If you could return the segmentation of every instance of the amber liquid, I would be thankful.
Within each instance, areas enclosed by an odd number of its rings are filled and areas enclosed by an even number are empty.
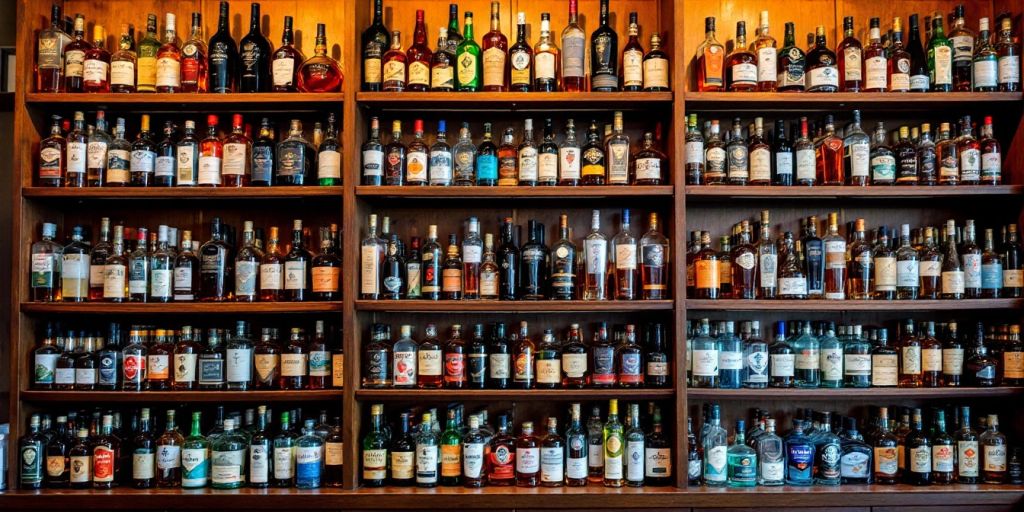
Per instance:
[[[636,296],[636,286],[637,274],[636,269],[615,269],[615,283],[616,285],[615,300],[634,300]]]
[[[655,266],[651,265],[641,265],[641,276],[643,291],[642,298],[645,300],[660,300],[668,298],[667,277],[667,273],[664,265]]]

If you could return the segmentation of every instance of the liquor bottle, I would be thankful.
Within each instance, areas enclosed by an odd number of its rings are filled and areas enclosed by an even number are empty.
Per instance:
[[[1015,92],[1020,91],[1020,51],[1012,34],[1012,19],[1008,16],[1000,19],[1000,30],[996,45],[996,51],[998,58],[998,91],[1003,92]]]
[[[872,469],[870,462],[873,450],[868,444],[857,429],[857,419],[849,417],[843,417],[844,430],[840,435],[840,443],[841,455],[839,460],[840,464],[840,483],[845,484],[863,484],[871,481]]]
[[[113,248],[110,254],[105,260],[103,286],[103,300],[107,302],[126,302],[128,298],[127,284],[128,258],[125,251],[124,238],[124,230],[122,226],[115,226]],[[54,282],[60,278],[56,277]]]
[[[877,273],[873,267],[875,263],[875,248],[865,239],[864,219],[857,219],[855,223],[854,232],[849,248],[848,277],[848,295],[851,300],[868,300],[873,298],[873,292],[875,288],[875,278]]]
[[[668,240],[658,229],[659,225],[657,213],[653,212],[649,216],[649,231],[643,235],[639,243],[640,257],[640,278],[642,290],[641,297],[645,300],[659,300],[668,298],[668,282],[670,263]]]
[[[625,458],[624,454],[625,442],[625,430],[618,418],[618,403],[616,399],[609,399],[608,418],[603,427],[604,475],[603,482],[605,487],[622,487],[625,481]]]
[[[172,298],[172,277],[174,256],[168,244],[169,230],[167,225],[160,225],[158,229],[156,250],[150,254],[150,260],[148,292],[148,301],[155,302],[170,302]]]
[[[995,251],[993,238],[993,230],[989,229],[985,229],[984,238],[984,246],[981,258],[980,276],[981,284],[980,294],[982,298],[998,298],[1004,295],[1003,290],[1003,265],[1002,256]]]
[[[93,488],[98,489],[112,489],[116,484],[116,479],[120,471],[118,464],[122,447],[119,439],[113,433],[113,415],[103,414],[101,422],[100,435],[92,440],[91,449]]]
[[[697,126],[697,115],[692,113],[687,116],[687,126],[685,147],[686,159],[685,167],[686,177],[686,183],[690,185],[701,185],[705,184],[705,141],[702,133]]]
[[[637,241],[630,231],[630,209],[623,209],[621,217],[621,230],[612,240],[612,260],[610,264],[614,266],[615,271],[613,296],[615,300],[634,300],[637,295]]]
[[[207,136],[198,143],[198,186],[218,187],[222,185],[223,144],[217,134],[218,117],[214,115],[207,115]],[[179,182],[182,181],[179,175]]]
[[[343,82],[343,75],[339,63],[327,54],[326,25],[318,22],[314,51],[314,55],[304,61],[298,71],[297,83],[299,92],[339,92]]]
[[[310,296],[313,300],[326,301],[336,300],[340,298],[341,294],[339,286],[339,282],[341,271],[341,262],[333,243],[329,228],[320,227],[320,252],[310,260],[304,260],[310,265],[309,276],[311,281],[310,290]],[[285,263],[286,281],[286,298],[289,294],[288,286],[292,271],[297,271],[295,261],[290,253]],[[311,256],[307,250],[305,257]]]
[[[946,244],[943,250],[943,254],[941,270],[941,278],[942,288],[941,298],[946,299],[962,299],[965,295],[965,274],[964,267],[961,263],[961,258],[958,253],[955,242],[956,238],[956,228],[953,220],[948,220],[946,227]]]
[[[267,92],[271,90],[271,56],[272,48],[270,43],[262,33],[260,25],[261,20],[259,3],[255,2],[251,4],[249,32],[241,40],[239,46],[238,73],[239,92]]]
[[[37,178],[36,182],[38,186],[53,187],[59,187],[63,185],[67,162],[65,156],[67,152],[67,142],[62,133],[60,116],[53,115],[51,125],[50,136],[39,142],[39,162],[37,170]]]
[[[293,223],[293,239],[290,252],[284,258],[282,281],[283,280],[283,291],[282,300],[296,302],[307,300],[311,297],[310,286],[313,257],[305,247],[301,220],[295,219]],[[332,274],[339,271],[323,271],[327,287],[333,282]]]
[[[53,280],[50,286],[55,288],[59,287],[60,291],[53,294],[53,300],[58,298],[66,302],[83,302],[88,299],[91,262],[89,250],[89,246],[83,242],[84,229],[80,226],[75,226],[72,231],[71,243],[62,249],[53,242],[54,235],[48,236],[44,235],[43,242],[33,243],[33,279],[36,277],[36,261],[40,262],[39,268],[51,268],[51,272],[42,272],[45,276],[39,282]],[[36,287],[36,279],[33,280],[33,291],[46,289]]]
[[[552,120],[548,117],[544,123],[543,140],[537,148],[537,184],[541,186],[555,186],[559,180],[559,150],[558,146],[555,142]]]
[[[982,162],[981,155],[981,144],[972,134],[971,119],[968,114],[961,119],[960,135],[956,140],[956,152],[959,158],[960,184],[967,185],[977,185],[981,183]]]
[[[776,84],[777,90],[781,92],[803,92],[805,85],[805,65],[806,57],[804,51],[795,44],[795,30],[793,22],[787,22],[785,26],[785,32],[783,48],[778,53],[777,75]]]
[[[820,415],[822,428],[815,434],[814,445],[814,484],[838,486],[841,482],[841,474],[842,468],[841,463],[842,451],[840,438],[831,431],[831,413],[825,412]]]
[[[771,224],[768,210],[762,210],[761,215],[761,233],[756,247],[759,280],[757,288],[757,295],[763,299],[775,299],[778,293],[777,279],[778,271],[778,254],[775,244],[771,238]]]
[[[509,433],[508,416],[502,414],[498,419],[498,430],[489,442],[489,446],[485,447],[485,457],[486,461],[485,466],[487,474],[487,485],[494,486],[512,486],[516,484],[515,462],[516,452],[515,448],[516,438]]]
[[[1008,228],[1007,240],[1002,249],[1003,255],[1003,295],[1006,297],[1019,297],[1021,294],[1021,284],[1023,271],[1021,269],[1021,249],[1018,240],[1018,229],[1016,223],[1011,223]]]
[[[1001,148],[999,142],[994,138],[993,133],[992,120],[990,116],[986,116],[981,130],[980,153],[981,166],[980,177],[981,184],[988,185],[997,185],[1002,183],[1002,167]]]
[[[910,88],[912,58],[911,54],[904,45],[902,23],[900,17],[893,17],[891,42],[886,62],[888,79],[886,87],[888,92],[908,92]]]
[[[519,146],[515,149],[516,159],[516,172],[514,185],[525,186],[536,186],[538,179],[538,149],[534,142],[532,119],[528,118],[524,120],[524,133],[523,138]]]
[[[757,56],[748,49],[746,42],[746,33],[745,22],[738,21],[736,31],[736,40],[733,50],[728,56],[725,64],[728,68],[727,81],[727,88],[730,92],[739,91],[753,91],[758,89],[758,65]]]
[[[506,327],[504,323],[496,323],[493,327],[491,338],[487,349],[488,355],[488,365],[489,371],[488,376],[487,387],[497,389],[507,389],[512,375],[511,349],[505,334],[506,332]]]
[[[585,65],[585,54],[586,36],[578,22],[578,0],[569,0],[569,19],[567,25],[561,32],[561,46],[562,50],[560,66],[562,71],[561,90],[568,92],[581,92],[587,89]]]
[[[705,17],[705,40],[699,45],[696,53],[697,87],[700,92],[709,92],[722,91],[726,89],[725,74],[725,48],[715,39],[715,17]]]
[[[592,210],[591,233],[585,238],[583,246],[584,254],[584,279],[583,300],[604,300],[608,298],[606,273],[607,269],[608,239],[600,232],[600,210]]]
[[[451,389],[462,389],[466,387],[468,380],[466,370],[466,343],[461,337],[461,325],[455,323],[451,328],[450,338],[446,343],[444,347],[442,359],[444,367],[443,374],[444,387]]]
[[[156,486],[155,463],[155,455],[156,441],[150,431],[150,408],[142,408],[140,412],[138,434],[131,440],[132,452],[132,487],[139,489],[151,488]]]
[[[963,230],[962,245],[959,249],[959,252],[962,264],[964,277],[964,296],[967,298],[980,298],[982,285],[982,250],[976,243],[976,233],[973,220],[968,219]]]
[[[481,90],[482,82],[482,73],[481,48],[474,39],[473,26],[473,13],[466,11],[464,15],[464,27],[463,39],[458,45],[456,51],[456,90],[461,91],[473,92]]]
[[[491,123],[484,123],[484,133],[482,142],[476,152],[475,160],[476,172],[475,184],[479,186],[496,186],[498,182],[499,157],[498,148],[492,141]]]
[[[904,480],[908,483],[914,485],[930,485],[932,481],[932,441],[928,434],[923,431],[920,409],[913,409],[911,428],[903,440],[905,457],[904,464],[905,473]]]
[[[910,54],[911,61],[910,76],[910,92],[927,92],[931,86],[931,79],[929,75],[928,61],[925,56],[924,48],[920,37],[919,18],[917,14],[912,14],[909,18],[909,37],[907,49]]]
[[[887,50],[883,47],[880,32],[880,18],[870,18],[869,43],[863,51],[863,66],[864,70],[863,87],[863,92],[886,92],[888,85],[888,75],[889,71]],[[853,64],[848,62],[847,66]]]
[[[941,383],[946,386],[953,387],[957,387],[961,386],[963,382],[964,362],[964,345],[957,335],[957,327],[956,322],[949,322],[946,327],[946,338],[942,345],[942,368]]]
[[[577,249],[574,243],[569,239],[568,216],[563,213],[560,217],[559,232],[559,240],[553,245],[551,253],[549,277],[550,299],[555,300],[571,300],[577,297],[575,287],[577,279],[576,256]]]
[[[706,417],[707,430],[702,439],[704,459],[702,475],[705,485],[712,487],[719,487],[726,486],[728,477],[727,466],[728,438],[726,430],[721,427],[720,409],[718,404],[712,404],[709,413]]]
[[[137,58],[133,34],[134,30],[124,22],[121,26],[121,34],[118,45],[118,49],[110,57],[110,92],[125,93],[131,93],[136,91],[136,62]]]
[[[590,53],[591,73],[591,91],[610,92],[619,90],[619,74],[617,69],[618,57],[618,37],[614,30],[609,26],[608,16],[609,10],[608,0],[602,0],[600,6],[600,25],[591,35],[591,49]]]
[[[66,48],[70,42],[70,36],[64,31],[63,26],[64,19],[62,6],[54,3],[51,7],[51,24],[39,32],[37,40],[36,62],[35,66],[36,88],[37,92],[66,92],[64,65],[67,61]],[[32,483],[33,485],[37,484],[41,487],[41,481]]]
[[[190,92],[205,93],[208,89],[207,48],[203,31],[202,14],[194,11],[191,18],[191,31],[188,40],[182,45],[181,50],[180,75],[182,92]]]
[[[483,60],[482,65],[482,90],[494,92],[505,91],[508,83],[506,59],[508,50],[508,41],[506,37],[500,30],[500,3],[491,1],[490,32],[484,35],[482,49]],[[469,32],[467,27],[467,39]]]
[[[528,241],[522,247],[520,251],[520,263],[519,298],[525,300],[544,300],[548,279],[550,251],[544,242],[544,230],[543,225],[531,219],[528,224]]]
[[[843,185],[846,180],[847,168],[846,164],[848,147],[850,164],[858,166],[858,172],[866,170],[870,154],[866,135],[860,129],[854,129],[848,134],[849,146],[846,140],[836,135],[833,115],[826,115],[824,135],[815,141],[815,151],[817,182],[824,185]],[[852,165],[849,170],[852,178]],[[856,120],[858,111],[854,111]]]
[[[802,333],[789,342],[795,354],[794,386],[798,388],[816,388],[820,386],[821,376],[821,348],[819,339],[812,334],[810,322],[805,322],[803,326]]]
[[[540,37],[533,49],[533,78],[532,89],[539,92],[555,92],[559,90],[559,84],[561,76],[560,70],[562,62],[559,48],[552,38],[550,24],[550,13],[541,13]]]
[[[754,129],[750,136],[748,143],[749,179],[749,184],[761,186],[770,185],[772,180],[771,171],[771,153],[770,148],[764,137],[763,118],[759,117],[754,119]]]
[[[837,92],[839,88],[840,76],[836,61],[836,54],[829,49],[826,44],[825,30],[823,26],[817,26],[815,33],[815,45],[806,55],[806,71],[807,79],[806,92]],[[848,76],[844,74],[843,79],[845,85]],[[860,63],[858,58],[857,65],[859,69]]]
[[[953,15],[954,20],[950,30],[949,39],[952,43],[953,91],[972,91],[972,59],[975,48],[975,33],[965,26],[964,5],[956,5]]]
[[[165,137],[155,145],[155,157],[153,179],[153,185],[156,186],[168,187],[175,186],[176,176],[176,150],[177,128],[172,121],[165,121],[163,132]],[[108,162],[108,183],[110,175],[110,166]],[[131,149],[129,144],[125,149]]]
[[[854,34],[854,21],[852,16],[845,16],[843,22],[844,38],[839,44],[836,50],[836,55],[839,59],[838,62],[840,91],[847,92],[859,92],[866,87],[864,72],[866,55],[861,43]],[[874,32],[869,33],[873,38]]]
[[[383,21],[383,0],[374,0],[374,14],[371,24],[362,33],[361,40],[362,46],[361,61],[362,91],[382,91],[382,59],[383,55],[391,45],[390,33]]]
[[[184,136],[178,141],[176,148],[177,161],[176,168],[176,176],[177,186],[196,186],[198,183],[198,178],[200,154],[200,142],[195,136],[195,122],[191,120],[185,120]]]
[[[998,55],[991,36],[989,18],[985,17],[979,19],[979,32],[976,45],[971,48],[971,56],[968,62],[968,77],[970,90],[977,92],[992,92],[998,90]]]
[[[970,406],[960,406],[959,411],[959,421],[960,427],[955,434],[954,438],[956,443],[956,482],[964,484],[974,484],[979,483],[981,454],[978,433],[971,426]]]
[[[944,35],[943,24],[944,16],[937,11],[932,17],[932,29],[927,51],[929,76],[932,92],[949,92],[954,90],[953,83],[953,60],[954,56],[953,43]]]
[[[523,422],[521,434],[515,441],[515,486],[520,487],[536,487],[540,484],[541,474],[540,456],[541,456],[540,440],[533,435],[533,422]]]
[[[815,152],[815,145],[809,138],[808,126],[806,117],[801,117],[800,121],[799,134],[794,143],[793,147],[795,158],[795,180],[798,185],[807,186],[812,186],[817,184],[817,164]]]
[[[427,44],[423,10],[417,10],[413,42],[406,52],[404,60],[392,60],[385,56],[385,82],[388,82],[388,66],[392,61],[407,67],[406,89],[410,91],[427,91],[430,87],[430,68],[432,53]],[[397,66],[390,66],[396,72]],[[395,40],[399,39],[396,32]]]
[[[276,154],[275,185],[294,185],[298,186],[305,185],[310,172],[314,155],[314,150],[303,136],[301,120],[294,119],[290,121],[289,136],[278,144]]]
[[[533,73],[532,65],[533,61],[533,51],[526,39],[526,24],[525,13],[519,12],[517,18],[517,42],[508,49],[509,91],[526,92],[532,91]]]
[[[299,76],[298,72],[305,59],[304,55],[294,46],[293,23],[293,16],[285,16],[281,46],[272,53],[270,68],[271,90],[278,92],[294,92],[298,91]]]
[[[900,359],[896,349],[888,346],[888,338],[886,329],[879,329],[877,332],[877,344],[871,354],[871,387],[897,387],[899,380],[898,372]]]
[[[205,488],[209,481],[210,463],[209,455],[211,444],[200,432],[201,412],[192,412],[190,434],[183,440],[181,451],[182,470],[181,475],[181,484],[183,488]]]
[[[138,45],[138,50],[136,88],[137,92],[156,92],[157,68],[157,63],[159,50],[162,45],[157,36],[157,15],[148,13],[145,33]]]
[[[226,93],[235,91],[238,83],[239,51],[237,46],[229,31],[229,5],[227,1],[220,1],[218,30],[211,38],[208,46],[209,50],[208,59],[209,87],[210,91],[216,93]]]
[[[453,91],[455,87],[455,72],[454,51],[449,52],[447,31],[448,33],[448,29],[444,27],[439,27],[439,36],[437,49],[433,52],[430,63],[430,90],[448,92]]]
[[[536,383],[536,373],[535,369],[536,351],[536,345],[530,339],[528,335],[528,326],[526,321],[520,322],[520,328],[518,337],[513,348],[512,365],[512,383],[514,387],[521,389],[530,389],[534,387]]]
[[[726,176],[729,185],[743,186],[747,184],[750,178],[749,159],[749,149],[747,144],[742,135],[742,130],[741,121],[738,117],[733,119],[733,124],[731,134],[731,138],[726,147],[727,162],[726,167]]]
[[[599,185],[604,185],[606,182],[606,156],[605,149],[601,142],[597,129],[596,121],[592,121],[587,133],[587,141],[581,150],[582,162],[582,185],[586,186]]]
[[[422,119],[417,119],[414,123],[414,140],[409,144],[405,162],[405,181],[407,185],[420,186],[426,186],[429,182],[429,178],[428,174],[430,149],[426,144],[423,137],[424,129]]]
[[[783,439],[786,453],[786,484],[794,486],[808,486],[814,484],[813,471],[815,459],[815,447],[814,440],[805,433],[806,423],[802,420],[794,420],[794,429]]]
[[[112,139],[106,130],[105,112],[98,110],[95,129],[90,129],[86,151],[86,170],[85,177],[86,185],[93,187],[102,187],[106,182],[108,152]]]
[[[166,13],[165,32],[163,43],[159,48],[156,55],[156,92],[167,93],[179,92],[181,88],[181,64],[182,54],[177,42],[175,26],[175,15],[171,13]]]
[[[415,482],[417,487],[426,488],[436,487],[439,479],[439,469],[440,465],[439,446],[440,441],[438,434],[428,427],[431,423],[431,413],[424,413],[422,417],[421,428],[415,439],[416,457],[415,468]]]
[[[768,11],[760,11],[760,22],[758,26],[758,36],[753,44],[753,48],[756,52],[757,72],[757,90],[764,92],[774,92],[778,85],[778,74],[777,69],[778,57],[776,47],[776,40],[768,34],[769,29],[768,18]]]
[[[440,298],[446,300],[459,300],[463,298],[463,264],[459,252],[459,246],[457,243],[455,234],[450,234],[446,256],[441,266],[440,291]]]
[[[702,299],[719,299],[721,294],[721,276],[719,255],[711,246],[711,240],[710,233],[702,230],[700,238],[700,249],[697,253],[694,264],[695,270],[695,298]]]

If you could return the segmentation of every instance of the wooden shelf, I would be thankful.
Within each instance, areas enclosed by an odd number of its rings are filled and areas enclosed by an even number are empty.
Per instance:
[[[141,392],[119,391],[58,391],[30,390],[20,392],[20,398],[25,401],[42,402],[91,402],[114,403],[130,402],[145,403],[199,403],[222,402],[278,402],[282,401],[297,402],[340,400],[343,395],[342,389],[327,389],[325,390],[218,391],[145,391]]]
[[[91,302],[75,303],[21,303],[21,312],[31,314],[211,314],[276,314],[299,313],[325,313],[342,312],[342,301],[328,302],[283,302],[261,303],[223,302],[120,303]]]
[[[309,198],[342,198],[344,188],[340,186],[321,187],[317,186],[301,186],[295,187],[282,186],[276,187],[126,187],[70,188],[44,187],[25,187],[22,192],[23,197],[34,198],[91,199],[129,200],[138,199],[176,199],[199,200],[224,199],[251,199],[255,200]]]
[[[555,92],[551,93],[539,92],[407,92],[395,93],[373,92],[358,92],[355,100],[360,104],[386,110],[413,110],[424,111],[429,104],[429,109],[455,109],[479,111],[508,111],[542,109],[566,111],[594,109],[604,111],[615,110],[646,110],[672,106],[673,92],[615,92],[611,93],[589,92]]]
[[[861,512],[870,506],[884,507],[875,510],[892,510],[885,507],[915,506],[965,510],[1010,510],[1024,497],[1024,488],[1010,485],[954,485],[920,487],[901,484],[897,485],[845,485],[839,486],[727,488],[678,488],[674,487],[610,488],[599,486],[547,488],[487,487],[476,489],[457,487],[440,487],[429,489],[410,487],[359,488],[352,490],[325,488],[312,490],[292,489],[255,489],[245,488],[233,490],[195,489],[138,489],[118,487],[112,490],[13,490],[0,493],[0,506],[10,510],[68,510],[72,508],[113,510],[132,510],[151,508],[166,510],[202,509],[331,510],[360,508],[365,509],[450,509],[455,499],[459,508],[502,510],[518,509],[639,508],[668,508],[672,509],[746,507],[755,502],[758,507],[860,507],[843,509]]]
[[[589,186],[567,187],[562,186],[548,187],[483,187],[479,186],[463,187],[360,186],[356,186],[356,196],[370,197],[431,199],[471,198],[533,200],[543,199],[566,200],[580,198],[642,198],[661,197],[670,198],[673,194],[673,188],[670,184],[660,186]]]
[[[856,399],[874,401],[881,399],[959,399],[974,398],[1015,397],[1024,394],[1024,387],[1003,387],[981,388],[962,387],[922,388],[873,388],[807,389],[781,388],[753,389],[711,389],[689,388],[685,392],[689,399],[726,400],[760,400],[764,401],[781,400],[813,400],[820,401]]]
[[[444,300],[435,301],[419,300],[355,300],[355,308],[360,311],[403,312],[419,313],[440,312],[452,314],[485,312],[494,313],[519,312],[546,313],[622,312],[672,310],[673,300],[627,301],[584,301],[580,300],[562,301],[512,301]]]
[[[871,111],[931,111],[938,108],[962,110],[966,108],[977,109],[982,108],[980,104],[1000,104],[1012,107],[1019,106],[1024,96],[1021,92],[997,92],[987,93],[965,92],[937,93],[771,93],[753,92],[749,93],[725,92],[686,92],[684,97],[687,113],[697,110],[732,111],[823,109],[855,108]]]
[[[488,389],[481,390],[475,389],[434,389],[430,390],[416,389],[358,389],[355,393],[357,398],[367,400],[411,401],[419,402],[426,401],[513,401],[576,400],[594,401],[615,398],[625,400],[646,400],[667,399],[675,397],[675,391],[670,388],[611,388],[607,389],[508,389],[504,390]]]
[[[714,300],[688,299],[685,302],[686,309],[692,311],[775,311],[812,312],[839,312],[846,311],[871,312],[959,311],[982,310],[1011,310],[1024,308],[1024,299],[985,299],[939,300],[878,301],[870,300],[736,300],[732,299]]]
[[[812,187],[800,186],[783,187],[779,186],[722,186],[686,185],[685,192],[687,201],[714,201],[726,198],[757,198],[769,200],[800,199],[861,199],[865,200],[882,199],[892,199],[905,200],[912,199],[959,198],[972,199],[979,196],[987,198],[1016,197],[1024,196],[1024,185],[972,186],[957,186],[953,187],[931,186],[898,186],[887,187],[881,186],[865,187],[843,186],[816,186]]]
[[[194,112],[206,112],[221,107],[248,111],[277,112],[287,112],[299,109],[308,109],[319,106],[341,105],[344,97],[342,92],[336,93],[232,93],[224,94],[204,93],[131,93],[127,94],[109,93],[26,93],[26,103],[30,106],[58,106],[62,108],[77,109],[84,108],[90,110],[101,107],[116,107],[120,109],[134,109],[146,106],[160,112],[172,112],[184,109]]]

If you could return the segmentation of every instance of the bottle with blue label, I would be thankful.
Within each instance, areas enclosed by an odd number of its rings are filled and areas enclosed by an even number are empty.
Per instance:
[[[481,186],[496,186],[498,179],[498,154],[497,147],[492,140],[492,127],[491,123],[485,123],[483,140],[478,149],[476,156],[476,185]]]
[[[315,433],[315,421],[311,419],[306,419],[302,430],[303,435],[295,441],[295,487],[305,489],[320,488],[323,473],[324,451],[324,440]]]
[[[785,439],[786,469],[786,484],[797,486],[808,486],[814,484],[813,471],[813,466],[815,458],[815,447],[813,443],[804,433],[804,422],[800,420],[794,420],[794,429]]]

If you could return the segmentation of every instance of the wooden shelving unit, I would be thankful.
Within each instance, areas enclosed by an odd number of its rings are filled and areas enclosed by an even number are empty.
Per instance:
[[[686,320],[707,314],[731,319],[745,313],[855,317],[998,314],[1019,319],[1024,299],[953,301],[705,301],[686,298],[685,254],[688,229],[707,229],[722,235],[730,224],[766,206],[787,209],[786,223],[811,209],[857,215],[872,213],[892,223],[891,210],[945,213],[976,203],[1011,220],[1020,219],[1024,202],[1024,95],[1018,93],[875,94],[694,93],[693,55],[703,36],[704,16],[716,16],[720,41],[730,40],[735,22],[746,19],[749,27],[764,3],[742,0],[727,5],[712,0],[612,0],[613,27],[623,39],[629,12],[638,11],[643,37],[657,31],[668,36],[672,93],[373,93],[360,91],[360,35],[372,17],[371,0],[329,3],[262,0],[266,35],[277,43],[284,15],[294,16],[307,55],[312,53],[311,28],[326,22],[332,54],[343,63],[344,90],[329,94],[46,94],[33,92],[35,34],[49,14],[49,2],[18,0],[18,92],[10,98],[15,112],[11,326],[9,388],[12,441],[23,433],[31,411],[80,403],[126,407],[144,404],[322,403],[342,412],[344,439],[344,488],[215,490],[152,489],[0,491],[0,509],[245,509],[276,510],[453,508],[501,510],[659,508],[693,512],[724,508],[736,511],[770,507],[843,512],[936,512],[953,508],[973,512],[1016,509],[1024,496],[1020,486],[865,486],[720,489],[686,486],[686,418],[708,400],[721,403],[727,420],[747,416],[747,409],[767,400],[791,407],[830,404],[847,408],[890,399],[902,403],[1005,402],[1004,423],[1024,440],[1024,415],[1011,407],[1024,393],[1022,388],[767,390],[686,389]],[[342,227],[344,301],[295,303],[45,304],[28,302],[28,240],[35,239],[40,223],[58,218],[62,224],[103,215],[104,208],[117,208],[150,219],[163,211],[188,224],[224,213],[293,219],[309,210]],[[395,219],[414,217],[456,226],[468,206],[523,223],[534,216],[550,219],[563,211],[588,216],[590,209],[628,207],[658,212],[672,245],[671,300],[622,302],[552,301],[358,301],[360,246],[368,214],[384,211]],[[665,429],[673,441],[673,486],[611,489],[593,484],[584,488],[374,489],[360,487],[361,445],[370,403],[385,403],[391,413],[403,404],[501,403],[534,413],[563,413],[567,402],[603,403],[610,399],[657,402],[663,408]],[[342,325],[345,385],[341,390],[218,392],[91,392],[30,390],[30,351],[37,344],[40,321],[96,317],[171,320],[290,316],[322,316]],[[700,187],[684,185],[685,114],[724,119],[779,113],[786,118],[833,113],[842,116],[855,107],[876,118],[946,120],[965,113],[998,115],[1004,155],[1004,185],[993,187]],[[322,120],[329,111],[340,116],[344,183],[341,187],[50,189],[33,186],[38,142],[46,136],[47,115],[107,109],[129,118],[144,113],[200,119],[207,113],[285,116]],[[503,322],[511,326],[525,317],[542,326],[607,321],[662,322],[666,328],[674,383],[665,389],[448,390],[363,389],[360,384],[361,353],[372,323]],[[662,145],[670,160],[668,184],[650,187],[368,187],[360,185],[361,145],[367,139],[370,116],[379,116],[386,139],[389,121],[446,117],[451,137],[455,121],[472,121],[475,142],[484,121],[521,125],[522,118],[573,117],[579,134],[590,119],[609,121],[613,110],[625,110],[630,131],[662,123]],[[795,21],[800,35],[824,23],[832,48],[844,15],[854,15],[860,28],[870,16],[907,16],[909,7],[872,0],[865,2],[786,0],[769,6],[776,37],[785,21]],[[132,9],[113,9],[110,3],[66,0],[64,13],[79,12],[109,28],[140,21],[141,12],[177,12],[179,21],[194,9],[202,12],[207,34],[212,34],[218,2],[135,2]],[[513,14],[522,10],[532,22],[548,11],[556,34],[567,20],[565,4],[502,0],[501,31],[514,35]],[[1024,10],[1021,0],[968,2],[969,26],[976,27],[978,17]],[[385,0],[387,27],[412,35],[412,8]],[[448,0],[421,0],[430,34],[447,21]],[[579,2],[587,34],[596,27],[598,2]],[[477,13],[478,41],[488,1],[468,0],[459,6]],[[235,1],[231,26],[236,41],[245,33]],[[919,9],[949,11],[955,3],[943,0]],[[965,219],[981,209],[967,208],[955,217]],[[17,468],[16,450],[11,450],[8,468]]]

